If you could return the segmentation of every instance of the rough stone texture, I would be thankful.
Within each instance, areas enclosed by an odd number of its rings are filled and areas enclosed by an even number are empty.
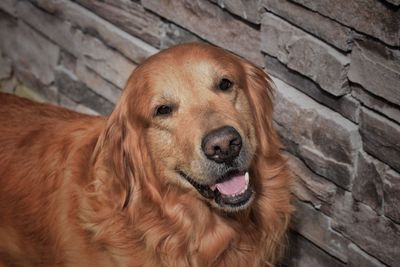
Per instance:
[[[353,85],[351,86],[352,90],[352,96],[358,100],[363,104],[369,108],[381,113],[391,119],[395,121],[400,122],[400,108],[397,106],[383,99],[372,94],[367,91],[362,89],[363,88],[357,85]]]
[[[14,94],[20,97],[26,98],[37,102],[45,102],[46,100],[45,98],[31,89],[25,86],[21,85],[20,85],[16,87]]]
[[[110,114],[113,109],[114,105],[102,97],[96,94],[90,89],[81,82],[78,79],[74,74],[67,70],[62,67],[57,67],[56,74],[56,81],[55,85],[59,88],[60,93],[66,96],[76,103],[81,104],[90,108],[101,114],[105,115]]]
[[[340,96],[349,92],[349,87],[347,79],[347,71],[349,62],[348,58],[333,48],[327,45],[314,37],[295,27],[278,17],[270,13],[265,13],[262,18],[261,37],[261,49],[269,55],[276,57],[290,68],[308,77],[320,85],[326,91],[336,96]]]
[[[81,31],[72,26],[69,22],[63,21],[55,17],[43,12],[36,8],[32,4],[25,2],[18,3],[18,13],[31,25],[38,30],[46,34],[47,36],[61,47],[79,59],[86,65],[107,80],[111,82],[119,88],[123,88],[128,77],[129,77],[135,66],[134,64],[118,53],[107,47],[98,39],[89,35],[86,35]]]
[[[16,75],[12,75],[9,79],[0,80],[0,90],[1,92],[12,93],[14,92],[16,87],[18,84],[18,82],[15,76]]]
[[[158,50],[144,42],[140,39],[133,37],[100,17],[89,11],[79,5],[66,0],[36,0],[38,5],[42,8],[54,13],[59,17],[69,22],[73,25],[77,25],[85,33],[98,37],[109,46],[119,51],[124,55],[136,63],[141,63],[143,60],[156,53]],[[30,12],[28,10],[25,14]]]
[[[15,91],[14,89],[13,93],[21,97],[27,98],[35,101],[42,102],[49,102],[54,104],[58,104],[59,102],[59,94],[58,90],[59,89],[54,86],[44,87],[28,87],[24,85],[20,84],[15,86]]]
[[[318,174],[329,179],[339,186],[348,189],[350,188],[354,171],[353,166],[345,163],[339,162],[331,158],[327,157],[316,149],[305,145],[299,150],[299,156],[303,158],[307,166]]]
[[[162,49],[170,47],[174,45],[182,43],[197,42],[204,42],[203,40],[192,33],[172,23],[163,23],[161,27],[161,37],[160,48]]]
[[[400,225],[394,223],[390,220],[382,216],[378,216],[370,207],[359,202],[355,202],[349,192],[344,192],[343,194],[337,197],[337,201],[335,203],[335,210],[333,216],[333,220],[332,227],[336,230],[343,234],[368,253],[373,255],[383,262],[391,266],[397,266],[398,262],[400,262]]]
[[[119,0],[74,0],[84,6],[98,15],[104,18],[123,30],[143,40],[156,47],[160,47],[160,27],[162,23],[161,19],[150,12],[147,12],[140,4],[133,1]]]
[[[39,81],[44,84],[49,84],[54,81],[54,77],[53,70],[56,65],[59,55],[59,48],[50,42],[41,35],[34,31],[31,27],[20,21],[15,21],[0,13],[0,36],[7,36],[7,38],[3,38],[2,42],[0,42],[0,48],[14,63],[15,68],[19,71],[33,76]],[[30,43],[26,42],[26,38],[30,40]]]
[[[320,86],[310,79],[288,68],[277,59],[266,54],[265,59],[265,64],[267,72],[291,85],[300,90],[318,102],[330,108],[339,113],[343,116],[352,121],[357,123],[358,121],[359,106],[360,106],[359,102],[349,95],[348,94],[340,97],[336,97],[322,90]]]
[[[101,39],[104,43],[112,48],[117,50],[136,63],[140,63],[146,58],[158,52],[158,50],[147,44],[140,39],[131,36],[100,17],[88,11],[84,8],[72,2],[64,0],[59,1],[51,0],[36,0],[36,4],[42,9],[57,14],[57,18],[64,20],[70,23],[72,27],[77,26],[84,34]],[[35,10],[33,6],[20,4],[19,10],[24,15],[28,15]]]
[[[202,38],[207,40],[213,43],[247,58],[258,65],[262,65],[262,58],[258,48],[259,46],[259,32],[255,29],[247,24],[237,20],[231,15],[225,12],[217,6],[207,1],[188,1],[190,0],[176,1],[148,0],[141,2],[145,7],[162,16],[170,19],[174,22],[193,32]],[[209,30],[217,28],[219,30]]]
[[[122,91],[118,88],[112,84],[103,79],[98,75],[83,64],[78,64],[76,68],[76,75],[78,79],[84,83],[87,87],[91,88],[94,92],[103,97],[112,103],[116,103],[120,96]]]
[[[30,90],[30,91],[35,93],[36,95],[41,97],[45,102],[49,102],[58,103],[58,89],[52,85],[44,85],[38,81],[37,81],[35,77],[25,72],[17,71],[15,75],[18,82],[15,87],[17,88],[19,87],[23,87]]]
[[[378,214],[382,214],[383,196],[383,175],[385,171],[386,167],[384,164],[370,157],[364,153],[359,153],[359,160],[357,165],[357,169],[353,184],[352,191],[353,195],[355,199],[364,203],[368,205],[375,210]]]
[[[302,202],[296,201],[295,203],[296,211],[291,224],[293,229],[309,240],[320,248],[344,262],[347,262],[347,250],[348,242],[342,235],[331,229],[331,219],[312,207]]]
[[[261,19],[261,0],[211,0],[212,2],[217,3],[220,7],[228,10],[228,11],[233,13],[245,19],[246,20],[256,24],[259,24]]]
[[[335,258],[331,256],[316,246],[300,235],[296,234],[292,232],[289,237],[289,242],[291,245],[286,254],[283,264],[288,267],[309,267],[313,266],[324,267],[343,267],[346,265]]]
[[[336,47],[344,51],[349,51],[351,48],[352,37],[353,33],[351,29],[347,28],[336,22],[307,9],[304,8],[287,0],[264,0],[263,3],[267,10],[279,16],[284,18],[308,32],[315,35]]]
[[[361,121],[360,128],[365,151],[376,157],[389,165],[396,170],[400,172],[400,125],[393,122],[384,117],[377,114],[367,109],[363,108],[361,113],[360,120]]]
[[[400,0],[383,0],[385,1],[392,4],[396,6],[400,6]]]
[[[347,266],[350,267],[384,267],[387,266],[383,264],[363,251],[358,247],[354,244],[350,244],[348,248],[348,262]]]
[[[11,61],[3,56],[0,50],[0,80],[3,80],[11,77],[12,71]]]
[[[335,185],[322,177],[315,174],[309,169],[305,165],[301,160],[295,157],[288,153],[285,153],[285,155],[288,159],[288,164],[292,172],[295,179],[294,193],[298,199],[312,204],[315,209],[319,209],[323,211],[328,211],[327,208],[329,209],[330,205],[333,203],[335,194],[337,189]]]
[[[399,206],[400,202],[400,174],[392,170],[388,170],[384,177],[383,191],[384,197],[384,212],[386,216],[392,219],[398,223],[400,223],[400,210]]]
[[[355,43],[351,56],[351,62],[349,73],[349,78],[350,80],[363,86],[366,90],[387,100],[397,105],[400,105],[400,88],[399,84],[400,78],[400,50],[393,50],[375,42],[360,40]]]
[[[0,9],[6,12],[10,15],[16,16],[16,3],[18,3],[14,0],[3,0],[1,1],[0,2]]]
[[[99,113],[91,109],[86,106],[75,102],[66,96],[62,94],[60,94],[59,97],[59,105],[63,107],[83,113],[93,115],[99,115]]]
[[[356,125],[345,119],[338,114],[317,103],[310,98],[284,83],[276,79],[273,79],[276,85],[276,103],[274,116],[275,120],[283,129],[281,133],[285,139],[291,140],[296,146],[291,148],[295,154],[300,154],[310,168],[314,171],[343,187],[348,188],[351,183],[352,163],[354,163],[355,155],[356,150],[360,147],[360,138]]]
[[[378,38],[389,45],[400,46],[400,14],[399,9],[390,9],[380,1],[374,0],[353,1],[343,0],[332,1],[330,0],[322,0],[318,1],[310,0],[291,0],[332,19],[351,27],[359,31]]]
[[[77,58],[75,57],[71,54],[64,50],[62,50],[60,56],[59,65],[63,66],[66,70],[67,69],[73,73],[76,73]]]

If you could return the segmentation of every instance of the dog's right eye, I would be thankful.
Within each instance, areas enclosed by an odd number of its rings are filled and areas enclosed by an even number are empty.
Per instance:
[[[219,82],[218,86],[220,90],[225,91],[229,90],[233,85],[233,82],[228,79],[224,78]]]
[[[161,116],[170,114],[171,113],[173,109],[172,106],[168,105],[160,105],[162,106],[158,106],[156,109],[155,115],[157,116]]]

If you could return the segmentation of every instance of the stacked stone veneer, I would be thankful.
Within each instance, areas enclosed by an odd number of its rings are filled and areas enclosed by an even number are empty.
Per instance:
[[[203,0],[199,1],[135,0],[34,0],[28,1],[0,0],[0,86],[2,90],[44,101],[50,101],[82,112],[109,114],[132,70],[146,58],[161,49],[180,42],[195,41],[209,42],[234,52],[265,68],[273,76],[276,87],[275,121],[286,147],[286,155],[297,179],[294,193],[297,210],[292,224],[288,252],[282,264],[286,266],[350,266],[357,267],[400,266],[400,11],[400,0],[247,0]]]

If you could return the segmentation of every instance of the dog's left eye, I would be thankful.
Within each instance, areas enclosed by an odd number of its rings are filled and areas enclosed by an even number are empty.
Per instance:
[[[158,106],[156,109],[155,115],[158,116],[163,115],[167,115],[171,113],[173,109],[172,110],[172,106],[168,105],[160,105],[162,106]]]
[[[224,78],[219,82],[218,88],[219,87],[220,90],[225,91],[231,88],[233,84],[233,82],[228,79]]]

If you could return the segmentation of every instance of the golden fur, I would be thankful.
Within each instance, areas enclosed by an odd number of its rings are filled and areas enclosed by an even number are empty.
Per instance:
[[[0,96],[0,266],[229,266],[274,266],[280,255],[291,211],[290,198],[290,179],[284,159],[280,156],[280,144],[272,124],[271,80],[263,71],[243,59],[212,46],[201,44],[186,44],[167,49],[148,59],[133,72],[115,109],[108,118],[85,115],[47,104],[40,104],[6,94]],[[232,125],[240,132],[252,156],[249,168],[250,182],[255,192],[255,199],[248,208],[232,212],[221,209],[211,200],[205,198],[188,182],[176,173],[177,166],[203,184],[208,180],[199,148],[202,136],[211,130],[224,125]],[[234,80],[234,88],[228,92],[219,92],[214,85],[222,76]],[[171,103],[175,112],[170,116],[154,116],[154,108],[166,102]]]

